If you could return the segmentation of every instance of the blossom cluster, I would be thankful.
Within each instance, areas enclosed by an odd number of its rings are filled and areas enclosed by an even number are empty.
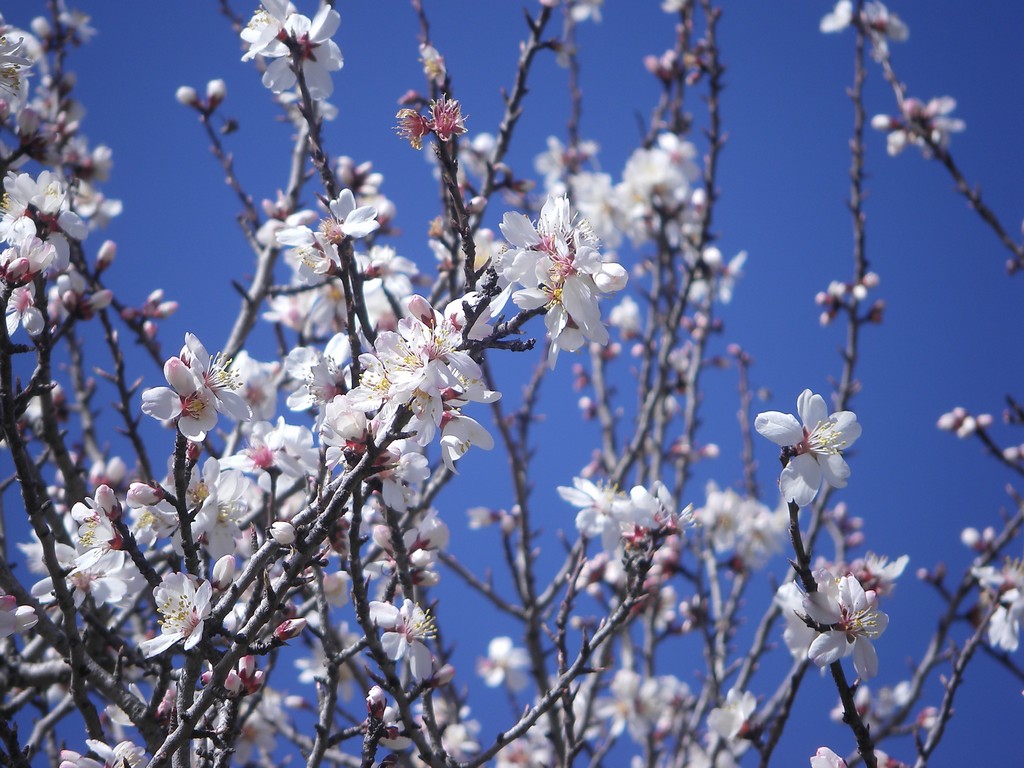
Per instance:
[[[766,734],[801,678],[791,672],[772,699],[754,691],[751,675],[782,637],[799,669],[852,666],[858,675],[837,715],[879,733],[918,698],[907,683],[868,691],[880,668],[876,645],[890,619],[880,608],[908,560],[850,553],[866,539],[859,522],[820,489],[843,489],[850,479],[849,452],[862,430],[843,393],[836,413],[808,388],[797,399],[797,416],[769,410],[753,419],[754,430],[780,447],[779,494],[761,500],[750,445],[742,491],[693,473],[697,461],[719,457],[719,446],[699,434],[702,373],[752,362],[736,345],[720,357],[713,346],[748,254],[727,255],[711,233],[714,163],[701,170],[687,115],[659,116],[616,178],[600,170],[596,142],[550,138],[536,162],[543,193],[514,171],[508,151],[515,99],[499,135],[469,133],[443,55],[426,40],[417,48],[432,99],[410,90],[400,102],[399,131],[417,149],[433,134],[446,214],[430,223],[420,250],[435,260],[432,271],[397,245],[397,210],[372,164],[330,154],[321,131],[343,56],[334,40],[341,18],[330,2],[308,17],[286,0],[265,0],[239,35],[298,137],[289,187],[256,206],[245,193],[240,222],[258,265],[224,355],[210,353],[194,332],[169,357],[157,330],[179,305],[159,288],[131,307],[104,286],[118,249],[105,242],[91,260],[82,242],[121,209],[97,189],[110,170],[110,150],[90,147],[77,131],[83,111],[70,97],[74,80],[48,64],[46,52],[89,37],[88,19],[54,1],[53,28],[34,22],[32,34],[0,23],[0,117],[18,147],[0,146],[6,172],[0,215],[0,291],[7,319],[3,353],[36,358],[38,369],[2,385],[3,451],[13,453],[31,527],[20,549],[34,584],[0,595],[0,640],[17,652],[3,662],[4,708],[45,701],[82,709],[88,751],[55,750],[62,768],[135,768],[175,746],[174,759],[270,763],[289,740],[314,762],[348,763],[352,743],[364,764],[492,762],[501,768],[563,764],[584,753],[600,763],[631,739],[649,765],[733,766],[752,748],[771,755]],[[558,495],[571,509],[538,511],[530,469],[536,390],[562,353],[589,351],[571,370],[582,410],[603,441]],[[996,533],[968,528],[962,537],[975,559],[968,583],[978,596],[979,637],[1006,653],[1017,650],[1024,616],[1024,570],[1018,560],[995,566]],[[663,0],[662,9],[679,17],[679,48],[647,63],[665,91],[706,85],[720,71],[712,33],[718,15],[684,0]],[[467,524],[486,561],[481,577],[455,556],[446,484],[498,438],[507,448],[514,498],[486,469]],[[136,454],[133,466],[96,435],[94,398],[78,324],[98,316],[114,364],[97,374],[117,392],[120,428]],[[894,155],[909,143],[933,150],[962,128],[946,99],[901,102],[901,116],[875,118]],[[520,411],[506,411],[493,362],[499,349],[527,350],[518,336],[543,315],[549,370],[539,363]],[[907,27],[880,3],[840,1],[820,26],[827,33],[853,26],[870,39],[879,60]],[[483,684],[509,696],[515,737],[490,740],[463,693],[459,653],[469,652]],[[523,627],[521,636],[474,616],[485,634],[442,635],[440,620],[452,607],[449,578]],[[823,324],[846,310],[855,324],[878,275],[862,273],[819,294]],[[740,607],[757,594],[774,601],[747,663],[734,653]],[[167,386],[145,387],[124,372],[123,328],[161,368]],[[228,97],[220,78],[175,94],[207,124]],[[670,674],[655,653],[676,642],[700,647],[708,674]],[[939,420],[942,429],[985,437],[992,418],[956,409]],[[601,20],[602,0],[565,3],[565,26]],[[281,354],[259,361],[250,331],[263,319]],[[523,54],[551,48],[564,66],[576,55],[568,32]],[[639,382],[642,398],[622,406],[608,375]],[[845,761],[824,745],[810,759],[812,768],[839,768]],[[585,438],[565,433],[543,447],[568,456]],[[562,539],[563,564],[546,569],[552,531]],[[309,734],[297,727],[316,701],[322,723]],[[616,250],[629,246],[642,254],[632,273]],[[242,188],[213,133],[209,134],[234,186]],[[704,503],[683,505],[697,475]],[[324,189],[308,207],[301,199],[316,178]],[[53,343],[67,341],[67,360],[48,357]],[[820,554],[829,533],[836,547],[833,561]],[[513,210],[487,210],[500,192]],[[36,344],[10,344],[21,326]],[[377,750],[411,750],[408,758],[378,756]],[[879,320],[884,305],[876,301],[865,320]],[[281,683],[291,669],[302,694]],[[710,154],[725,138],[708,132]],[[915,728],[937,717],[925,707]],[[792,543],[791,571],[779,556]],[[706,12],[703,38],[693,22]],[[542,18],[559,3],[543,0]]]

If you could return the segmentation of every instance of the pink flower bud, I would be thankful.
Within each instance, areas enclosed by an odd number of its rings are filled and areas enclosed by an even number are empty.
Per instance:
[[[281,642],[285,642],[298,636],[303,632],[307,624],[307,620],[304,618],[287,619],[279,625],[274,631],[274,638]]]
[[[179,357],[171,357],[165,362],[164,369],[164,374],[167,381],[179,396],[183,396],[187,397],[195,392],[197,387],[195,379],[191,371],[185,363]]]
[[[373,718],[377,720],[382,720],[386,706],[386,698],[383,689],[379,686],[374,685],[369,691],[366,698],[367,710],[368,714]]]
[[[224,687],[230,697],[238,696],[242,692],[243,684],[241,679],[235,670],[230,670],[227,675],[224,682]]]
[[[117,247],[115,242],[111,240],[106,240],[100,247],[97,253],[97,257],[96,266],[97,272],[102,272],[112,264],[116,256]]]
[[[166,496],[162,488],[155,488],[147,484],[139,482],[132,482],[126,495],[126,499],[129,506],[133,508],[137,508],[156,505]]]
[[[104,512],[108,518],[115,521],[119,519],[121,515],[121,506],[116,497],[112,489],[108,486],[104,484],[97,487],[94,496],[96,503]]]
[[[277,543],[283,546],[289,546],[294,543],[296,536],[294,527],[290,523],[282,521],[275,521],[270,528],[270,535]]]
[[[235,557],[229,554],[221,557],[215,564],[213,570],[212,586],[219,591],[224,591],[230,586],[234,578],[237,569]]]
[[[417,295],[413,295],[408,301],[407,308],[411,316],[415,317],[429,327],[433,327],[434,323],[434,316],[433,309],[428,300],[421,296]]]
[[[239,659],[237,666],[240,674],[244,677],[252,677],[255,670],[255,657],[251,655],[247,655]]]
[[[441,686],[446,685],[451,682],[455,674],[455,668],[450,664],[445,664],[435,673],[431,679],[432,684],[435,686]]]

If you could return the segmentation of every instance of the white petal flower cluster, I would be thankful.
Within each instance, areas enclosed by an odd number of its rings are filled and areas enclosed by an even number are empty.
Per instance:
[[[837,577],[827,569],[819,569],[814,575],[819,589],[803,598],[803,609],[810,619],[827,630],[818,633],[807,649],[807,657],[821,668],[852,654],[856,671],[861,678],[867,679],[877,675],[878,663],[877,653],[871,641],[882,635],[888,624],[888,616],[877,608],[877,593],[872,590],[865,591],[860,582],[852,575]]]
[[[44,170],[34,180],[29,174],[10,172],[4,179],[4,192],[0,221],[0,239],[7,241],[12,247],[0,254],[0,277],[11,284],[28,282],[51,265],[58,270],[68,269],[70,249],[67,238],[82,240],[88,235],[88,229],[78,214],[71,210],[71,197],[66,184],[54,171]]]
[[[609,695],[597,698],[594,704],[595,715],[600,719],[607,721],[609,736],[616,737],[627,731],[639,743],[643,743],[653,733],[669,731],[674,721],[690,702],[691,696],[688,686],[673,675],[653,676],[642,676],[629,668],[620,668],[615,673],[608,690]]]
[[[228,363],[218,356],[211,358],[206,349],[194,334],[187,332],[184,345],[178,356],[169,358],[164,365],[164,375],[170,387],[151,388],[144,391],[142,397],[142,409],[145,414],[161,420],[175,419],[180,433],[194,441],[202,441],[216,425],[218,411],[238,420],[249,420],[252,415],[249,405],[236,390],[240,387],[240,381]]]
[[[444,522],[439,518],[435,509],[429,509],[421,519],[404,532],[402,537],[404,548],[409,565],[409,574],[411,582],[418,586],[433,586],[439,582],[438,555],[449,543],[450,531]],[[365,569],[368,574],[375,576],[394,576],[399,572],[395,552],[391,529],[388,525],[381,524],[373,526],[372,539],[380,551],[376,558],[367,564]]]
[[[1001,568],[990,566],[981,566],[973,569],[973,575],[981,585],[990,589],[998,596],[998,604],[990,620],[988,630],[988,640],[992,646],[1010,652],[1016,651],[1020,643],[1021,628],[1024,623],[1024,560],[1007,560]]]
[[[123,549],[123,539],[113,523],[121,515],[121,506],[109,485],[101,484],[90,497],[72,506],[71,517],[79,525],[73,536],[74,548],[60,542],[54,546],[58,560],[67,572],[65,580],[77,607],[89,596],[98,604],[125,607],[130,604],[142,590],[144,582],[135,564]],[[46,576],[32,587],[32,592],[44,605],[54,601],[52,577]]]
[[[494,445],[492,438],[479,424],[461,413],[461,407],[470,402],[490,403],[500,398],[500,393],[485,388],[481,366],[462,348],[467,340],[482,338],[488,331],[489,309],[469,327],[465,307],[475,308],[484,299],[476,293],[470,293],[446,306],[443,312],[436,311],[425,298],[414,296],[407,303],[408,316],[401,320],[394,331],[383,331],[378,336],[372,353],[365,353],[358,358],[363,370],[358,385],[345,395],[343,405],[333,410],[321,433],[336,447],[342,447],[340,440],[356,443],[366,438],[357,434],[360,420],[352,418],[352,410],[377,411],[375,423],[389,425],[400,407],[407,407],[411,415],[406,429],[417,446],[428,446],[440,430],[443,457],[450,470],[472,444],[487,450]]]
[[[371,205],[358,206],[351,190],[343,189],[336,199],[328,203],[329,215],[321,220],[317,232],[301,223],[302,218],[296,223],[279,227],[273,233],[276,244],[290,248],[288,255],[296,266],[298,279],[307,284],[317,284],[327,274],[337,273],[341,267],[341,258],[336,247],[346,239],[359,239],[367,237],[379,228],[376,208]]]
[[[756,709],[757,700],[753,693],[733,688],[729,690],[723,706],[714,708],[709,712],[707,720],[709,729],[727,741],[733,741],[739,736],[743,727]]]
[[[836,489],[845,487],[851,470],[840,452],[851,446],[861,434],[861,427],[854,412],[842,411],[829,415],[824,399],[807,389],[798,397],[797,408],[802,424],[792,415],[774,411],[758,414],[754,422],[757,432],[783,448],[783,455],[788,460],[778,480],[783,499],[804,507],[813,501],[823,480]]]
[[[872,42],[874,56],[878,61],[888,56],[888,42],[905,42],[909,37],[909,30],[906,24],[883,4],[877,0],[869,0],[862,5],[859,19],[854,18],[854,3],[850,0],[839,0],[832,11],[822,18],[820,25],[820,31],[826,34],[840,32],[857,22]]]
[[[323,5],[312,20],[294,10],[288,0],[265,0],[239,35],[250,47],[241,60],[250,60],[258,56],[271,60],[263,74],[263,85],[277,94],[294,88],[297,82],[296,68],[300,68],[311,98],[317,101],[329,98],[334,89],[330,73],[342,69],[343,61],[340,49],[331,38],[337,30],[340,23],[340,15],[329,5]]]
[[[61,768],[143,768],[150,761],[144,749],[130,741],[125,740],[118,743],[113,747],[102,741],[94,739],[86,739],[86,743],[89,748],[89,753],[97,755],[99,759],[92,758],[72,750],[62,749],[60,753],[61,760],[60,764]]]
[[[369,602],[370,620],[378,627],[384,630],[381,639],[382,646],[389,658],[395,661],[404,659],[409,664],[409,672],[415,680],[423,680],[431,675],[433,663],[433,656],[423,641],[433,639],[435,632],[434,619],[412,600],[404,599],[400,608],[388,602],[374,601]]]
[[[0,95],[9,102],[9,106],[15,108],[23,101],[27,91],[27,85],[26,78],[30,72],[32,61],[28,56],[25,35],[12,29],[8,29],[0,17],[0,85]]]
[[[154,596],[160,617],[161,633],[153,638],[139,643],[139,650],[148,657],[162,653],[179,641],[184,641],[183,648],[188,651],[202,640],[205,619],[211,612],[212,584],[205,580],[200,581],[185,573],[171,572],[164,575],[162,583],[154,589]]]
[[[887,134],[887,150],[889,155],[894,156],[899,154],[909,145],[917,146],[925,158],[932,156],[932,147],[948,148],[952,134],[964,131],[966,126],[964,120],[950,116],[956,106],[956,100],[949,96],[932,98],[927,103],[915,98],[907,98],[902,103],[900,117],[881,114],[872,117],[871,124],[873,128]]]
[[[568,197],[548,197],[535,224],[522,214],[507,212],[499,228],[512,247],[501,258],[497,270],[506,283],[524,286],[511,296],[516,305],[525,310],[545,309],[545,325],[552,342],[550,362],[553,367],[559,350],[576,351],[587,341],[603,345],[608,342],[608,332],[601,320],[598,302],[600,296],[618,291],[625,287],[628,278],[625,269],[617,263],[605,261],[597,250],[598,242],[587,222],[573,214]]]
[[[715,552],[719,555],[734,551],[747,567],[757,567],[763,564],[768,557],[781,550],[789,522],[788,511],[784,509],[772,510],[755,499],[744,497],[731,488],[721,489],[713,481],[709,481],[706,490],[706,504],[694,511],[694,519],[704,530]]]
[[[488,687],[506,686],[511,692],[522,691],[528,684],[529,655],[525,649],[515,646],[511,637],[504,636],[494,637],[489,643],[487,656],[478,660],[476,669]]]
[[[559,495],[566,501],[579,509],[576,518],[576,526],[581,533],[589,538],[600,539],[605,552],[613,552],[619,549],[624,537],[634,538],[652,529],[668,527],[675,529],[683,527],[689,521],[689,507],[680,514],[667,488],[659,481],[655,481],[650,490],[640,486],[634,486],[628,495],[611,485],[593,482],[585,478],[577,477],[573,479],[573,487],[561,486],[557,488]]]
[[[699,177],[699,170],[694,161],[697,156],[697,148],[692,144],[669,132],[658,135],[654,146],[636,149],[628,160],[622,174],[622,181],[614,188],[614,205],[622,227],[635,243],[645,242],[663,230],[671,245],[683,247],[689,235],[699,230],[702,214],[704,193],[692,185]]]

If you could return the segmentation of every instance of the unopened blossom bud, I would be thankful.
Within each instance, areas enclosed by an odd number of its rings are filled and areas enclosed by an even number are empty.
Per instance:
[[[283,546],[289,546],[294,543],[296,536],[294,526],[290,523],[282,521],[275,521],[270,528],[270,534],[275,541]]]
[[[472,214],[480,214],[485,210],[487,203],[487,198],[480,195],[472,197],[468,204],[468,211]]]
[[[133,508],[137,508],[156,505],[166,496],[162,488],[155,488],[147,484],[139,482],[132,482],[126,495],[126,499],[129,506]]]
[[[160,319],[166,318],[175,313],[179,306],[178,302],[174,301],[166,301],[158,304],[153,311],[153,317]]]
[[[811,768],[846,768],[847,765],[845,761],[829,748],[820,746],[815,755],[810,758],[810,764]]]
[[[432,685],[437,686],[441,686],[446,685],[451,682],[455,674],[455,668],[450,664],[445,664],[432,676],[431,681]]]
[[[189,86],[180,86],[175,93],[176,100],[181,104],[187,106],[196,106],[198,103],[198,95],[195,89]]]
[[[881,131],[888,131],[892,130],[898,126],[898,122],[896,121],[888,115],[882,114],[874,116],[871,120],[871,127],[876,130]]]
[[[303,632],[307,624],[306,618],[295,618],[286,620],[277,626],[273,633],[275,639],[281,642],[285,642],[298,636]]]
[[[113,262],[116,256],[117,247],[115,242],[111,240],[105,240],[97,252],[96,268],[97,272],[101,272],[108,268]]]
[[[976,420],[973,416],[967,415],[962,421],[960,425],[956,430],[957,437],[964,438],[972,434],[976,431],[978,425]]]
[[[227,675],[224,682],[224,687],[229,697],[235,697],[240,694],[243,688],[243,684],[241,678],[235,670],[230,670]]]
[[[937,427],[942,430],[947,431],[951,431],[957,429],[967,415],[965,409],[956,406],[953,410],[940,416],[937,422]]]
[[[237,569],[236,561],[233,555],[228,554],[221,557],[215,564],[213,570],[212,586],[219,591],[225,591],[231,584],[235,576]]]
[[[189,441],[186,448],[186,458],[190,464],[196,464],[197,463],[202,452],[202,444],[194,441]]]
[[[41,39],[49,38],[52,33],[52,27],[48,19],[43,16],[37,16],[31,20],[29,27],[35,36]]]
[[[154,322],[150,320],[145,320],[143,324],[143,333],[147,338],[152,339],[156,336],[158,328]]]
[[[423,297],[418,295],[414,295],[408,301],[407,308],[410,315],[418,319],[425,325],[429,327],[433,327],[435,318],[433,309],[429,301]]]
[[[713,246],[704,249],[702,256],[704,263],[711,269],[715,269],[721,267],[724,259],[719,248]]]
[[[210,110],[214,109],[223,101],[226,96],[226,84],[223,79],[213,79],[208,82],[206,86],[206,94],[208,101]]]
[[[382,720],[386,707],[386,698],[383,689],[379,686],[374,685],[369,691],[366,698],[366,702],[368,715],[374,719],[378,720]]]
[[[94,293],[87,302],[89,309],[94,311],[105,308],[111,304],[113,299],[113,292],[109,289],[103,289]]]
[[[247,655],[239,659],[237,666],[240,674],[244,677],[252,677],[255,671],[255,657],[251,655]]]
[[[927,706],[919,714],[917,718],[917,723],[920,728],[927,730],[933,728],[938,716],[938,709],[933,706]]]
[[[966,527],[961,533],[960,539],[962,544],[968,548],[973,549],[977,548],[981,540],[981,534],[976,528],[970,527]]]
[[[874,303],[869,311],[868,318],[871,322],[877,323],[881,323],[883,318],[886,304],[885,304],[884,300],[879,299]]]
[[[116,497],[112,489],[108,486],[104,484],[96,488],[94,497],[97,504],[105,513],[110,520],[118,520],[121,515],[121,506]]]
[[[238,674],[247,693],[251,694],[257,691],[262,687],[264,679],[264,672],[256,668],[255,663],[255,657],[251,655],[247,655],[240,659],[237,666]]]

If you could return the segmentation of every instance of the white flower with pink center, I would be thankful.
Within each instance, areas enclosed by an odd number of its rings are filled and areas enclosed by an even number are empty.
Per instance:
[[[209,616],[211,609],[212,585],[207,581],[198,582],[195,578],[185,573],[174,572],[165,574],[161,584],[154,589],[154,595],[160,618],[161,634],[139,644],[140,650],[147,658],[162,653],[179,641],[184,641],[184,649],[189,650],[197,645],[202,638],[205,619]]]
[[[340,49],[331,38],[340,24],[340,15],[329,5],[324,5],[313,19],[293,11],[284,0],[266,0],[239,35],[250,46],[242,60],[251,59],[258,55],[274,60],[267,66],[263,76],[263,85],[277,94],[295,87],[297,79],[293,63],[300,63],[302,73],[312,99],[319,101],[328,98],[334,89],[329,72],[338,70],[344,65]]]
[[[188,367],[178,357],[172,357],[164,365],[165,377],[170,387],[151,388],[144,391],[142,397],[142,411],[147,415],[164,420],[176,420],[178,430],[186,437],[194,441],[203,441],[207,433],[217,425],[217,410],[212,393],[198,382]]]
[[[6,307],[6,327],[9,336],[13,334],[19,326],[24,327],[27,333],[33,336],[40,334],[45,328],[45,322],[42,314],[34,302],[35,289],[31,282],[12,291]]]
[[[217,411],[223,412],[235,419],[248,420],[252,414],[249,404],[235,390],[241,386],[237,373],[230,368],[230,361],[223,361],[219,354],[212,358],[194,334],[188,333],[179,356],[168,359],[164,366],[165,379],[172,386],[147,389],[142,394],[142,409],[145,414],[164,420],[176,419],[179,432],[193,441],[202,441],[217,423]]]
[[[787,461],[778,482],[784,499],[804,508],[813,501],[823,480],[836,489],[845,487],[851,471],[841,452],[850,447],[861,435],[861,427],[854,412],[842,411],[829,415],[823,398],[807,389],[798,397],[798,410],[802,424],[792,415],[774,411],[761,413],[754,419],[757,432],[783,448],[783,455]]]
[[[545,309],[545,325],[553,342],[550,362],[553,367],[559,349],[575,352],[587,340],[600,344],[608,343],[608,332],[601,320],[597,302],[600,295],[621,290],[627,283],[627,273],[621,265],[603,260],[596,248],[598,242],[586,220],[578,218],[572,210],[567,197],[549,196],[535,225],[522,214],[507,212],[500,226],[505,237],[513,247],[501,260],[498,268],[504,279],[525,286],[513,294],[513,301],[523,310]]]
[[[423,641],[433,639],[436,632],[434,621],[429,612],[422,609],[413,601],[404,598],[401,609],[388,602],[373,601],[369,603],[370,620],[378,627],[384,630],[381,639],[382,648],[391,660],[407,659],[409,670],[414,679],[422,680],[428,677],[432,670],[432,655]]]
[[[516,692],[524,689],[528,683],[529,655],[525,649],[514,646],[512,639],[506,636],[494,637],[489,643],[487,657],[477,660],[477,671],[483,678],[486,685],[490,687],[507,686],[510,691]]]
[[[859,581],[851,574],[837,579],[828,569],[819,569],[814,575],[819,589],[804,598],[803,607],[809,618],[824,628],[811,643],[806,656],[821,668],[852,654],[856,671],[864,680],[877,675],[878,663],[877,654],[871,641],[881,635],[888,625],[888,616],[877,609],[877,595],[873,590],[865,591]]]
[[[558,487],[558,493],[563,499],[579,509],[576,519],[576,526],[583,535],[593,538],[599,538],[605,551],[612,552],[618,547],[622,537],[623,525],[630,525],[634,519],[634,510],[630,499],[616,487],[604,484],[596,484],[584,478],[576,477],[573,482],[573,487]]]

